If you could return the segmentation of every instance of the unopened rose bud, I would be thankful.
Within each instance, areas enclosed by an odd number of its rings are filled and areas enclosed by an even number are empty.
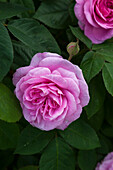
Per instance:
[[[68,55],[72,57],[76,55],[77,55],[80,50],[79,46],[78,42],[79,44],[78,40],[77,42],[72,42],[67,45],[67,52],[70,54]]]

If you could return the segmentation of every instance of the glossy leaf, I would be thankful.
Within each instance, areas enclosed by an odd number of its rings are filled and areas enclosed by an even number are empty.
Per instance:
[[[97,50],[95,51],[99,50],[104,49],[108,50],[113,48],[113,43],[111,42],[112,43],[105,41],[104,43],[100,44],[93,44],[92,46],[92,50]]]
[[[14,58],[12,67],[13,69],[17,69],[17,68],[29,65],[32,58],[36,53],[37,52],[33,50],[27,46],[22,43],[17,41],[13,41],[14,54]]]
[[[82,70],[85,77],[88,82],[95,76],[100,72],[104,64],[104,60],[103,56],[99,54],[92,51],[91,51],[87,53],[86,53],[84,57],[83,58],[81,65]]]
[[[60,135],[64,138],[65,141],[74,147],[78,149],[84,150],[88,150],[96,148],[100,146],[98,137],[97,136],[95,131],[86,123],[82,120],[78,119],[80,120],[77,120],[71,124],[68,128],[63,131],[60,131]]]
[[[35,14],[34,17],[35,18],[42,22],[48,26],[53,28],[60,29],[67,27],[70,21],[68,9],[69,3],[70,5],[70,0],[54,0],[56,1],[51,0],[45,1],[47,0],[43,1],[38,9]]]
[[[38,52],[46,52],[44,51],[55,52],[60,53],[60,50],[57,43],[54,38],[51,34],[47,29],[47,28],[42,25],[39,24],[39,22],[32,19],[24,18],[25,19],[21,19],[15,20],[9,23],[8,27],[12,34],[26,45],[28,46],[32,49],[37,51]]]
[[[0,120],[0,149],[2,149],[15,148],[17,143],[17,141],[19,134],[19,129],[17,125],[13,123],[7,123],[3,121]]]
[[[7,29],[5,27],[1,22],[0,25],[0,82],[8,72],[13,61],[13,49],[12,45]]]
[[[18,101],[15,96],[10,90],[8,87],[1,83],[0,84],[0,119],[8,122],[14,122],[19,121],[22,115],[21,112],[21,108]]]
[[[113,136],[113,126],[110,126],[106,124],[106,126],[105,124],[102,128],[102,131],[105,136],[110,137],[112,138]]]
[[[15,4],[16,3],[21,5],[29,9],[27,12],[24,12],[18,15],[19,16],[23,18],[27,18],[28,16],[28,18],[33,16],[35,12],[35,8],[33,0],[10,0],[10,2]]]
[[[113,64],[107,63],[105,63],[102,71],[103,78],[105,86],[108,92],[113,96]]]
[[[109,138],[107,138],[101,134],[100,136],[99,134],[99,138],[101,146],[101,147],[96,149],[97,151],[97,153],[106,154],[108,154],[112,149],[112,141],[109,140]]]
[[[30,9],[23,7],[25,6],[23,6],[16,4],[8,3],[4,2],[0,2],[0,19],[3,19],[10,18],[17,15],[17,14],[21,13],[25,11],[28,11]]]
[[[95,113],[88,121],[89,124],[97,131],[100,129],[104,120],[104,114],[105,116],[104,107],[101,107],[103,108],[99,108],[101,109]]]
[[[92,49],[98,51],[96,52],[103,56],[103,59],[104,57],[105,61],[112,62],[113,64],[113,43],[111,42],[112,43],[105,41],[107,42],[105,42],[101,44],[96,45],[98,44],[96,44],[92,46]]]
[[[43,153],[40,160],[39,166],[40,170],[48,170],[46,169],[51,170],[49,169],[54,170],[64,170],[62,169],[69,170],[75,170],[75,156],[73,151],[71,147],[60,138],[58,137],[56,137],[48,146]]]
[[[90,82],[89,87],[90,97],[90,101],[89,103],[85,108],[88,118],[90,118],[99,111],[102,106],[104,102],[105,96],[105,88],[101,78],[101,76],[97,76],[99,77],[96,77]]]
[[[94,169],[96,166],[97,157],[96,152],[95,150],[91,150],[87,151],[83,150],[85,151],[79,151],[78,156],[78,163],[81,170],[94,170]]]
[[[97,50],[98,54],[99,54],[103,56],[104,60],[108,62],[113,63],[113,49],[100,49],[98,52]]]
[[[22,132],[19,138],[18,144],[15,152],[16,153],[24,155],[28,155],[38,153],[44,149],[51,140],[53,138],[54,134],[52,131],[46,132],[47,131],[42,131],[37,128],[33,127],[29,125],[29,126],[26,127]]]

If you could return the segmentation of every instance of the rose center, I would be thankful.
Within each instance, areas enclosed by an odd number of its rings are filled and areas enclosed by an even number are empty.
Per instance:
[[[107,0],[106,2],[106,6],[111,9],[113,9],[113,1]]]

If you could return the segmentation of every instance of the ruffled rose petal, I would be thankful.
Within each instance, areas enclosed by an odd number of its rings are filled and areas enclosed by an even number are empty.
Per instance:
[[[95,28],[88,24],[85,26],[84,32],[86,36],[90,39],[91,39],[94,44],[98,44],[104,42],[105,39],[108,39],[112,37],[113,35],[113,30],[108,29],[108,30],[101,28]]]
[[[82,109],[81,105],[78,105],[77,107],[77,111],[74,113],[69,117],[65,118],[64,122],[59,126],[56,128],[63,130],[68,127],[68,125],[74,121],[75,120],[79,118],[82,111]]]
[[[51,57],[47,57],[49,58],[46,58],[40,61],[39,66],[40,67],[46,67],[50,69],[51,71],[55,70],[60,67],[61,67],[70,71],[74,72],[75,70],[74,65],[70,62],[67,60],[60,58],[53,57],[55,58]]]
[[[61,56],[55,53],[45,52],[43,53],[38,53],[34,55],[31,61],[30,66],[36,67],[39,66],[40,61],[44,59],[45,58],[51,57],[55,58],[53,57],[59,58],[63,58]]]
[[[13,83],[16,87],[16,85],[20,79],[24,76],[32,69],[34,68],[31,66],[25,66],[27,67],[22,67],[16,70],[16,71],[13,75]]]

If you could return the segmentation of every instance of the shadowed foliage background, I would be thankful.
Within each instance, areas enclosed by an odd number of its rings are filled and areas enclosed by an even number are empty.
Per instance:
[[[95,167],[98,161],[102,160],[107,153],[113,150],[113,38],[104,42],[104,43],[97,45],[92,44],[90,40],[85,36],[78,26],[78,22],[74,14],[74,6],[76,2],[73,0],[0,0],[0,82],[0,159],[0,170],[38,170],[36,169],[44,170],[94,170]],[[52,52],[57,53],[63,56],[63,58],[68,59],[68,54],[65,47],[71,42],[76,41],[79,39],[80,52],[71,59],[72,63],[80,66],[82,70],[89,87],[90,97],[91,97],[90,102],[84,109],[80,119],[72,123],[68,128],[63,131],[57,130],[46,132],[33,127],[23,118],[20,105],[14,94],[14,87],[12,83],[12,76],[16,69],[23,66],[29,65],[30,62],[34,54],[38,52]]]

